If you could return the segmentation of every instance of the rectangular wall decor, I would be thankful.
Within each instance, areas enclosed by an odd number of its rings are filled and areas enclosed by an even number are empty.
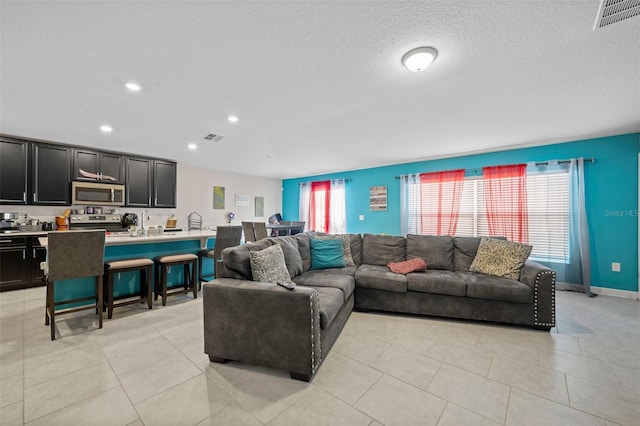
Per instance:
[[[255,216],[258,217],[264,217],[264,197],[260,197],[256,196],[255,199]]]
[[[225,207],[225,187],[218,186],[214,186],[213,189],[213,208],[216,209],[224,209]]]
[[[250,198],[249,195],[236,194],[235,197],[235,206],[239,206],[241,207],[245,206],[249,206],[250,202]]]
[[[374,186],[370,188],[370,211],[387,211],[387,186]]]

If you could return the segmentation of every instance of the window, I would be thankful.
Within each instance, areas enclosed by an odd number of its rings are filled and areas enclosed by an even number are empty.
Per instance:
[[[527,174],[527,201],[529,244],[533,246],[531,256],[534,260],[554,262],[569,263],[569,174],[567,169],[550,172],[533,172]],[[485,236],[489,235],[482,177],[468,177],[464,179],[457,226],[456,236]],[[407,183],[408,219],[408,233],[418,234],[420,229],[420,210],[421,198],[420,181],[414,180]],[[422,204],[430,202],[422,199]]]
[[[346,233],[345,188],[345,179],[337,179],[339,180],[312,182],[308,182],[300,184],[300,193],[299,216],[300,220],[306,222],[306,230],[314,230],[319,232],[334,233]]]

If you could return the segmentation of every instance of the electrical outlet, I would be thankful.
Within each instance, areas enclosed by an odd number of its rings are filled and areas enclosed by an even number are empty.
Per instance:
[[[611,268],[613,272],[620,272],[621,270],[621,264],[618,262],[614,262],[611,264]]]
[[[364,221],[365,217],[365,216],[361,214],[360,216],[359,214],[359,219],[360,221]]]

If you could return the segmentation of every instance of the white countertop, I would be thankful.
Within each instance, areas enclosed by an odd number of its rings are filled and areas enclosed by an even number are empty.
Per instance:
[[[189,231],[165,232],[161,234],[150,234],[146,236],[141,236],[131,237],[123,233],[111,234],[107,233],[105,245],[116,245],[139,244],[174,241],[195,240],[200,240],[201,244],[201,248],[206,248],[207,240],[215,237],[216,232],[212,230],[202,230],[198,231],[192,230]],[[48,244],[46,236],[41,236],[39,239],[41,245],[45,248]],[[10,235],[42,235],[42,233],[28,233],[16,233]],[[67,232],[74,232],[72,231],[64,231]]]
[[[133,237],[123,234],[107,234],[105,245],[143,244],[148,243],[168,241],[193,240],[198,239],[204,242],[203,248],[206,244],[206,240],[215,237],[216,232],[211,230],[202,230],[198,231],[193,230],[189,231],[165,232],[161,234],[149,234],[146,236],[139,236]]]

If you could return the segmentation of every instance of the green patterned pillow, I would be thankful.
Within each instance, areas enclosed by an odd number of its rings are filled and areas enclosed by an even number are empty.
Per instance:
[[[286,266],[283,250],[278,243],[272,246],[259,251],[250,251],[250,260],[252,276],[254,281],[270,283],[276,283],[280,282],[295,285],[291,278]]]
[[[342,239],[343,243],[343,253],[345,264],[345,266],[354,266],[355,264],[352,255],[350,245],[350,239],[349,235],[346,234],[342,235],[329,235],[315,236],[314,239],[325,240]]]
[[[518,280],[520,276],[520,270],[528,258],[533,247],[515,242],[483,237],[480,243],[475,257],[469,269],[472,272],[478,272],[514,280]]]

